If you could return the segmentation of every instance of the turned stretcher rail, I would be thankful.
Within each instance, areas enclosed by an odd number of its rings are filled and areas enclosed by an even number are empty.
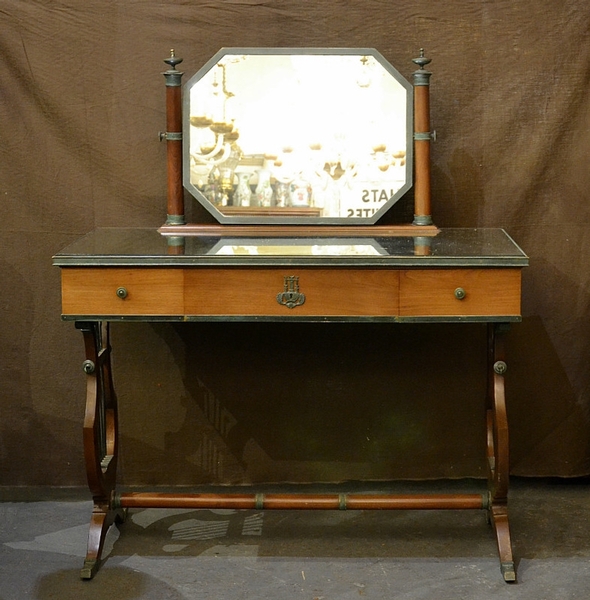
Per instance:
[[[124,493],[115,495],[114,504],[116,508],[212,508],[217,509],[222,508],[268,510],[318,509],[329,510],[396,510],[487,509],[489,505],[487,496],[479,494],[401,495],[372,494],[207,494],[142,493]]]

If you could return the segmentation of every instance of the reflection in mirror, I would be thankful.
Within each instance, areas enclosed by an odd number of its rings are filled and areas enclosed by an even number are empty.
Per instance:
[[[292,239],[260,240],[255,238],[250,240],[238,239],[223,239],[211,249],[210,254],[235,256],[239,255],[258,256],[315,256],[360,257],[384,255],[385,251],[375,239],[356,239],[352,238],[340,239],[306,239],[296,240]]]
[[[184,100],[185,187],[221,222],[276,223],[302,222],[331,223],[374,223],[411,185],[411,86],[374,50],[234,50],[220,52],[187,83]]]

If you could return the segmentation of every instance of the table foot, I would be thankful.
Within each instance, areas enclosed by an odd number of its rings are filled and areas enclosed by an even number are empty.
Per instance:
[[[512,583],[516,582],[516,574],[514,562],[507,562],[505,563],[501,563],[501,572],[506,583]]]
[[[502,575],[506,582],[516,582],[516,572],[513,558],[507,509],[505,505],[492,505],[489,513],[496,537]]]
[[[88,580],[92,579],[98,570],[98,560],[94,559],[90,560],[85,560],[80,575],[81,579]]]
[[[126,516],[126,511],[122,509],[104,509],[99,506],[95,506],[90,523],[88,541],[87,554],[81,572],[81,579],[92,579],[98,570],[102,562],[102,554],[106,537],[109,529],[113,523],[119,523],[124,521]]]

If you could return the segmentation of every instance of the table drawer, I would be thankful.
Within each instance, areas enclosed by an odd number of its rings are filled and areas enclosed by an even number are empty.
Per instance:
[[[278,316],[292,317],[307,316],[396,316],[398,312],[398,299],[399,277],[397,271],[384,270],[288,268],[272,269],[204,268],[185,271],[185,311],[187,315]]]
[[[521,269],[505,269],[456,269],[410,270],[400,271],[400,316],[520,316],[521,282]]]
[[[62,273],[62,314],[70,315],[183,315],[183,271],[179,269],[139,268],[63,268]]]

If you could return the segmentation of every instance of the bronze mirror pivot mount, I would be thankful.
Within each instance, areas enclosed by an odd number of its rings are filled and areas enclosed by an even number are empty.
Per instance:
[[[179,210],[184,189],[222,225],[245,226],[249,231],[255,226],[311,226],[314,230],[373,226],[414,184],[414,144],[423,144],[420,156],[424,158],[424,142],[430,143],[429,132],[416,132],[413,124],[430,126],[428,115],[415,115],[415,86],[428,87],[427,58],[414,59],[422,74],[412,85],[375,49],[228,48],[220,50],[183,86],[181,106],[179,98],[181,73],[175,69],[180,60],[173,55],[166,61],[170,68],[166,73],[168,130],[163,136],[168,143],[168,226],[181,227],[186,234],[192,227],[184,224],[184,210]],[[432,228],[428,193],[428,202],[417,211],[414,226]]]

